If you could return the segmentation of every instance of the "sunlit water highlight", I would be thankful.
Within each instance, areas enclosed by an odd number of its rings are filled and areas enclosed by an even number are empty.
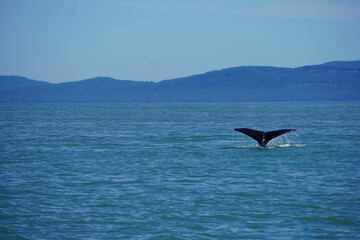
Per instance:
[[[358,239],[360,226],[360,152],[359,147],[360,131],[360,102],[313,102],[283,103],[0,103],[0,174],[0,238],[5,239]],[[246,127],[267,131],[284,128],[293,128],[297,130],[270,141],[267,150],[259,149],[254,140],[232,129]]]

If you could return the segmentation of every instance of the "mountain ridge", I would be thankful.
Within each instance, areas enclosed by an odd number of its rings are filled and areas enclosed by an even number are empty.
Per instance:
[[[120,80],[108,77],[98,77],[78,81],[58,83],[57,84],[33,80],[17,76],[0,76],[0,101],[90,101],[117,101],[121,102],[132,101],[262,101],[296,101],[319,100],[360,100],[360,60],[356,61],[336,61],[313,65],[291,68],[264,66],[242,66],[222,69],[194,75],[166,80],[160,82]]]

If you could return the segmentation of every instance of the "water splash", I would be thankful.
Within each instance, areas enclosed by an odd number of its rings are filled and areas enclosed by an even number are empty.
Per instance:
[[[270,141],[267,146],[268,148],[287,147],[301,147],[305,146],[301,141],[300,137],[299,136],[296,132],[290,132],[290,133],[282,135]]]

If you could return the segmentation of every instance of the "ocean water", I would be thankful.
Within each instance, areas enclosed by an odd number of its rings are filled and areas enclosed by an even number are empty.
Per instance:
[[[0,239],[196,239],[360,239],[360,102],[277,102],[273,103],[0,103]],[[274,130],[284,128],[296,128],[296,132],[289,133],[270,142],[268,149],[258,149],[256,141],[232,129],[242,127],[264,130]]]

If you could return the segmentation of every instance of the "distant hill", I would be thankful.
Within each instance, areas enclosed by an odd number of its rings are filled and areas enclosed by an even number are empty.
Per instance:
[[[106,77],[100,77],[80,81],[55,84],[27,79],[22,77],[12,76],[0,76],[0,101],[133,101],[300,101],[323,100],[360,100],[360,61],[336,61],[319,65],[305,66],[296,68],[263,67],[249,66],[237,67],[214,71],[192,76],[162,81],[157,83],[153,82],[143,82],[123,80],[118,80]]]
[[[31,80],[24,77],[14,76],[0,76],[0,91],[4,90],[8,90],[12,89],[30,87],[35,86],[48,85],[51,83],[46,82]]]

